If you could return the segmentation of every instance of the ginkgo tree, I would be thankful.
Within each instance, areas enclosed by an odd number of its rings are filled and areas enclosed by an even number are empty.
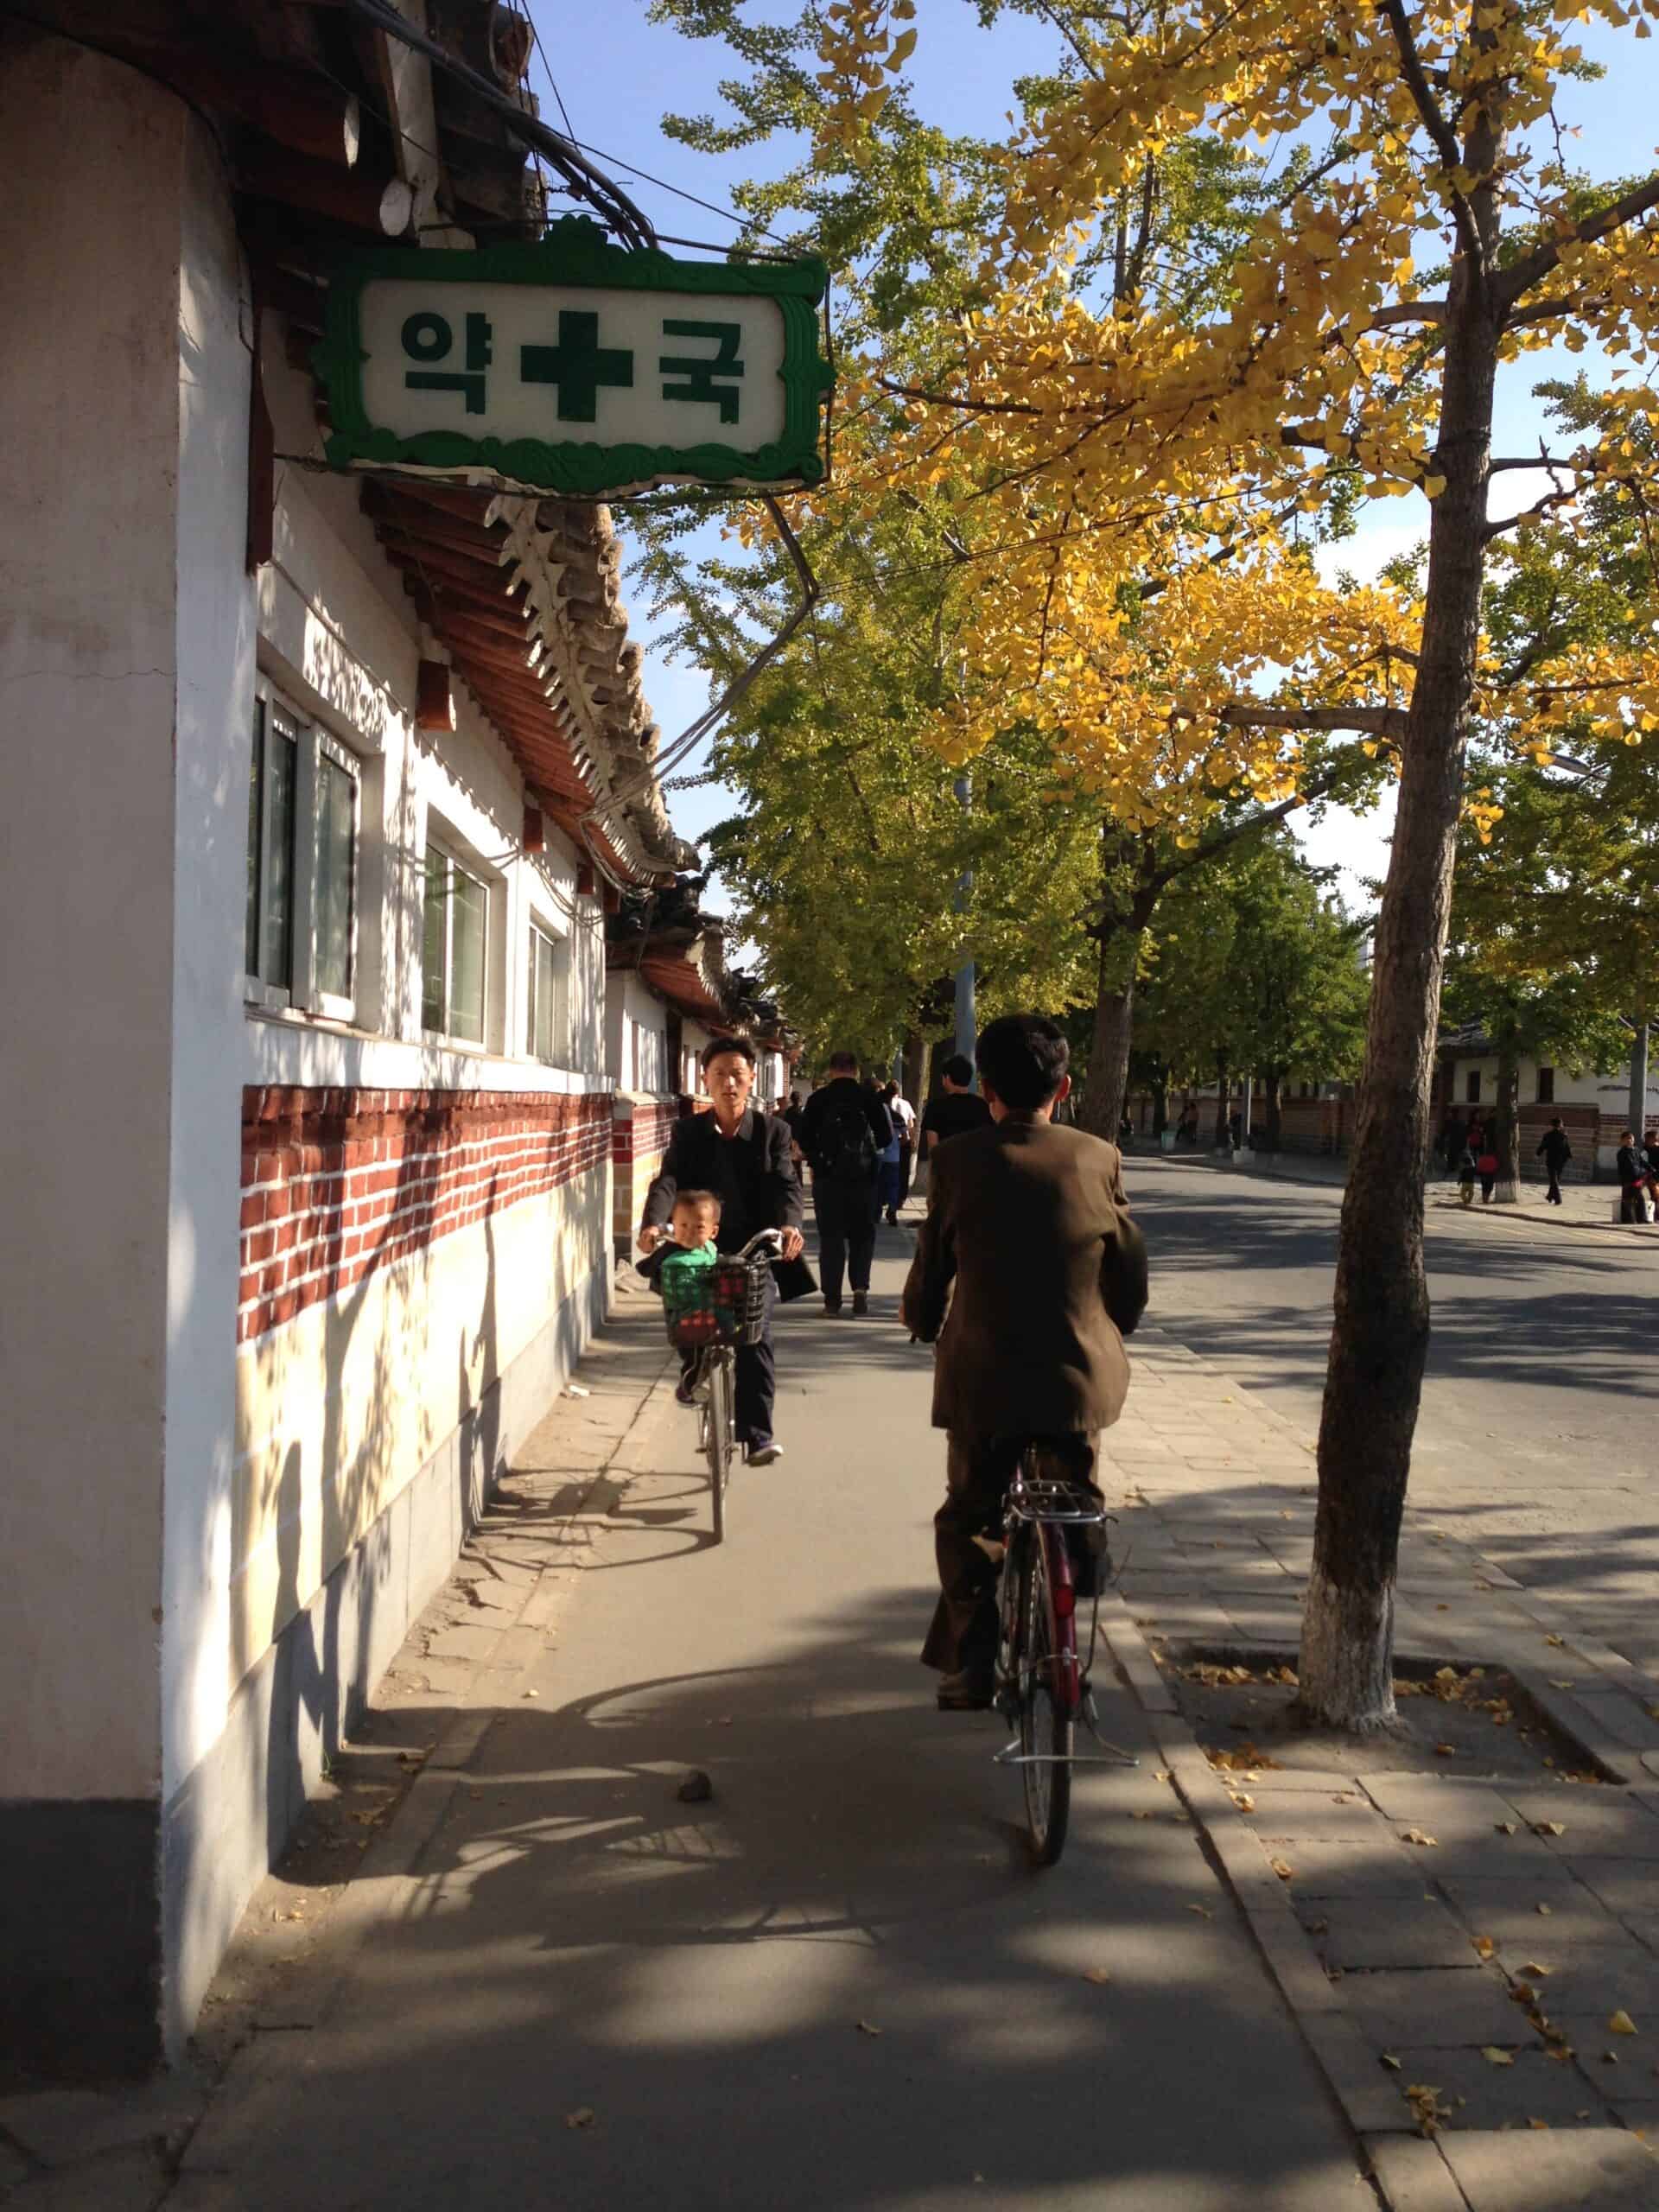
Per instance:
[[[983,594],[978,658],[1042,682],[1048,652],[1032,610],[1067,600],[1067,575],[1083,545],[1114,541],[1128,573],[1159,572],[1196,530],[1226,549],[1325,492],[1332,469],[1358,468],[1368,490],[1421,489],[1432,504],[1420,635],[1400,729],[1397,819],[1377,930],[1367,1059],[1344,1211],[1320,1446],[1320,1502],[1299,1667],[1304,1707],[1316,1718],[1363,1730],[1390,1724],[1393,1595],[1397,1543],[1429,1331],[1421,1205],[1431,1073],[1466,744],[1478,690],[1480,603],[1496,474],[1539,459],[1491,451],[1499,368],[1547,340],[1595,340],[1636,367],[1619,403],[1628,423],[1651,416],[1650,338],[1659,315],[1658,175],[1596,187],[1567,171],[1554,130],[1557,89],[1585,67],[1572,28],[1586,16],[1645,38],[1659,0],[1497,0],[1332,9],[1327,0],[1170,0],[1169,5],[1066,14],[1078,67],[1007,147],[1006,218],[988,254],[988,303],[951,336],[949,359],[928,379],[872,359],[869,389],[898,388],[916,413],[913,455],[879,460],[922,496],[970,475],[996,509],[1010,546],[997,592]],[[1072,263],[1167,144],[1200,132],[1235,143],[1317,136],[1321,154],[1285,207],[1262,211],[1224,307],[1203,318],[1173,311],[1155,281],[1105,305],[1070,284]],[[846,7],[825,19],[823,137],[839,147],[881,127],[871,70],[891,71],[899,37],[889,10]],[[1586,486],[1635,472],[1639,442],[1613,428],[1560,456],[1536,506],[1565,512]],[[1651,678],[1604,702],[1620,725],[1654,712]],[[1128,747],[1111,771],[1122,785],[1144,780],[1144,747]]]

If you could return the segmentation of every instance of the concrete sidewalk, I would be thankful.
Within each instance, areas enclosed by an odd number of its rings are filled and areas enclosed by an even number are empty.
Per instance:
[[[133,2097],[45,2096],[0,2104],[0,2191],[9,2212],[502,2212],[530,2203],[715,2211],[1325,2212],[1382,2201],[1397,2212],[1652,2212],[1659,2172],[1635,2132],[1659,2090],[1649,2046],[1659,2026],[1659,1802],[1644,1781],[1647,1685],[1606,1649],[1558,1637],[1533,1596],[1429,1522],[1408,1514],[1400,1642],[1424,1658],[1508,1660],[1628,1786],[1496,1792],[1478,1780],[1211,1766],[1148,1648],[1291,1653],[1313,1510],[1308,1441],[1154,1327],[1137,1344],[1130,1413],[1109,1440],[1129,1564],[1105,1614],[1117,1667],[1097,1669],[1103,1733],[1139,1753],[1139,1768],[1079,1767],[1071,1845],[1059,1869],[1033,1875],[1017,1830],[1017,1783],[989,1761],[1004,1732],[990,1716],[939,1717],[915,1653],[930,1605],[931,1529],[943,1453],[926,1422],[928,1358],[893,1324],[909,1236],[884,1230],[868,1324],[790,1308],[780,1321],[779,1467],[735,1475],[728,1541],[714,1548],[690,1419],[672,1405],[655,1303],[626,1307],[514,1470],[458,1573],[393,1667],[309,1838],[257,1897],[209,2012],[203,2055],[229,2069]],[[1546,1966],[1580,2055],[1561,2061],[1504,1986]],[[1586,2027],[1618,2008],[1637,2029],[1607,2069]],[[1404,2089],[1434,2090],[1433,2140]]]
[[[1659,1687],[1424,1512],[1408,1507],[1402,1541],[1397,1641],[1402,1671],[1503,1667],[1578,1754],[1526,1777],[1491,1777],[1474,1746],[1447,1745],[1444,1772],[1392,1771],[1381,1751],[1351,1761],[1337,1738],[1323,1765],[1252,1758],[1250,1738],[1214,1764],[1193,1746],[1172,1676],[1194,1661],[1254,1662],[1258,1673],[1294,1667],[1317,1492],[1311,1446],[1245,1389],[1154,1328],[1138,1341],[1129,1413],[1109,1436],[1123,1567],[1111,1634],[1183,1789],[1391,2202],[1426,2212],[1545,2212],[1580,2204],[1637,2212],[1659,2203],[1659,2170],[1639,2138],[1659,2116]],[[1510,2130],[1548,2134],[1518,2166]]]
[[[677,2212],[1325,2212],[1375,2202],[1351,2135],[1213,1866],[1134,1694],[1102,1669],[1102,1727],[1141,1754],[1137,1769],[1081,1766],[1065,1860],[1039,1877],[1026,1863],[1016,1779],[991,1763],[1006,1732],[991,1715],[939,1716],[917,1652],[931,1602],[931,1516],[942,1485],[942,1444],[927,1427],[928,1360],[896,1325],[907,1236],[884,1230],[868,1324],[786,1310],[780,1326],[779,1467],[735,1476],[728,1542],[713,1548],[690,1424],[660,1380],[594,1433],[595,1399],[563,1403],[513,1478],[457,1584],[410,1646],[357,1754],[396,1745],[417,1764],[334,1902],[276,1875],[250,1919],[285,1943],[291,1962],[250,2006],[246,2040],[188,2142],[118,2145],[109,2109],[82,2105],[78,2124],[108,2121],[98,2168],[75,2164],[62,2109],[0,2109],[0,2126],[30,2162],[16,2207],[173,2212],[494,2212],[662,2205]],[[661,1365],[655,1307],[622,1319],[607,1359]]]

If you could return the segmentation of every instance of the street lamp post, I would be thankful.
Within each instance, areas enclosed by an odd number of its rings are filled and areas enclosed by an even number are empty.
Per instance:
[[[970,957],[957,969],[955,980],[955,1051],[972,1062],[976,1035],[976,975],[975,963]],[[958,881],[957,904],[959,912],[966,912],[974,885],[973,869],[965,868]],[[971,779],[965,772],[956,780],[955,794],[965,814],[971,806]]]

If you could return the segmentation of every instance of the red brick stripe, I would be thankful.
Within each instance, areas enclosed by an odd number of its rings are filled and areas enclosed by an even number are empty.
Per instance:
[[[632,1118],[618,1118],[613,1125],[613,1157],[618,1165],[630,1164],[637,1158],[654,1158],[663,1154],[679,1117],[677,1103],[642,1104],[636,1103]]]
[[[406,1255],[432,1246],[439,1238],[590,1173],[610,1155],[613,1100],[610,1094],[420,1091],[249,1086],[243,1092],[238,1342],[257,1337]]]

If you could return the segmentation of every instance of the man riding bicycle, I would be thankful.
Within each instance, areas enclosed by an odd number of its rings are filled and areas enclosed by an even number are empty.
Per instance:
[[[1070,1482],[1096,1496],[1096,1434],[1120,1415],[1129,1372],[1123,1342],[1147,1306],[1147,1249],[1127,1206],[1116,1147],[1051,1118],[1070,1090],[1067,1041],[1055,1024],[1035,1015],[1010,1015],[990,1024],[979,1038],[975,1057],[991,1124],[939,1143],[932,1155],[928,1209],[902,1299],[903,1324],[925,1342],[937,1342],[932,1424],[947,1431],[947,1496],[934,1521],[940,1596],[921,1656],[943,1674],[937,1697],[942,1710],[979,1710],[992,1703],[997,1626],[995,1565],[978,1538],[995,1529],[1023,1444],[1039,1438]],[[1079,1588],[1094,1566],[1079,1560]]]
[[[720,1038],[705,1047],[702,1063],[713,1109],[677,1122],[658,1174],[648,1189],[638,1243],[642,1253],[651,1253],[669,1236],[668,1224],[678,1191],[693,1190],[711,1194],[719,1201],[715,1241],[721,1254],[739,1254],[756,1232],[773,1227],[781,1230],[781,1256],[798,1261],[803,1249],[801,1192],[791,1159],[790,1129],[782,1117],[769,1116],[750,1103],[756,1065],[753,1046],[744,1038]],[[775,1376],[771,1328],[772,1287],[768,1282],[766,1319],[758,1341],[742,1343],[736,1355],[736,1430],[747,1465],[770,1465],[783,1455],[772,1434]]]

